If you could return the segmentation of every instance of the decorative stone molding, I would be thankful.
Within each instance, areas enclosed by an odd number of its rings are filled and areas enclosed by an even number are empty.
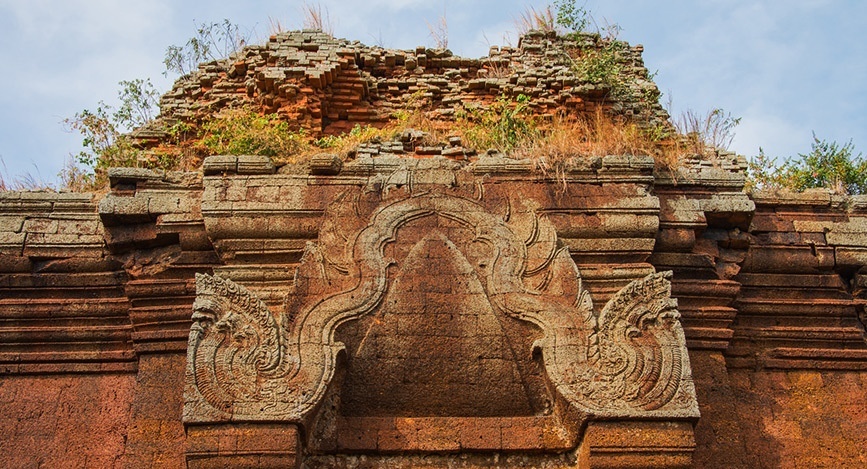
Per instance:
[[[338,271],[344,280],[326,280],[327,274],[303,276],[296,282],[294,295],[301,298],[302,309],[274,312],[245,288],[218,276],[197,275],[197,294],[188,351],[184,416],[185,423],[280,421],[308,424],[332,383],[343,344],[334,338],[341,325],[377,311],[395,284],[389,280],[389,268],[401,260],[386,256],[387,246],[401,237],[400,230],[416,220],[432,216],[474,233],[472,240],[448,239],[448,230],[422,238],[418,243],[439,242],[471,262],[464,268],[467,276],[477,278],[484,291],[481,299],[506,316],[534,325],[543,332],[532,348],[540,351],[550,386],[580,423],[593,418],[698,418],[698,412],[676,301],[670,297],[670,273],[657,273],[629,283],[596,314],[568,252],[558,244],[555,230],[545,218],[537,215],[501,217],[490,213],[475,200],[432,191],[381,203],[359,230],[346,220],[337,219],[325,224],[338,232],[323,230],[319,246],[310,245],[298,272]],[[572,299],[562,297],[564,292],[572,292]]]
[[[0,376],[42,374],[59,373],[76,374],[123,373],[137,370],[137,360],[130,343],[132,331],[126,314],[130,304],[122,291],[127,279],[119,264],[110,260],[92,194],[37,192],[0,192]]]

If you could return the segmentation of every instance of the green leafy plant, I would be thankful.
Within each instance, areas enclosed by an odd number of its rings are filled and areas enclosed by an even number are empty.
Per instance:
[[[83,136],[82,145],[85,149],[73,156],[74,164],[64,169],[60,176],[62,180],[76,180],[83,181],[82,185],[94,188],[103,186],[107,179],[107,170],[111,167],[123,167],[138,166],[138,158],[140,154],[140,150],[134,147],[129,136],[123,133],[117,120],[117,114],[110,105],[100,102],[94,111],[84,110],[65,120],[64,123],[70,131],[77,131]]]
[[[159,100],[160,94],[149,79],[136,79],[129,81],[119,81],[120,88],[118,95],[121,104],[115,112],[114,118],[118,124],[127,130],[138,128],[152,121],[159,112]]]
[[[623,94],[628,86],[624,78],[621,55],[625,47],[625,43],[618,41],[614,38],[601,38],[598,47],[585,49],[580,56],[573,63],[573,69],[580,80],[586,83],[608,87],[616,95]]]
[[[787,160],[780,166],[775,165],[777,159],[767,156],[761,148],[758,155],[749,163],[749,185],[754,188],[781,189],[800,191],[811,188],[827,188],[838,194],[867,194],[867,161],[863,158],[861,153],[855,154],[854,146],[851,140],[844,145],[819,139],[814,133],[810,152]]]
[[[101,186],[106,182],[106,173],[108,168],[118,166],[133,166],[162,167],[160,162],[150,162],[141,159],[142,151],[134,146],[133,141],[128,132],[152,121],[158,111],[158,98],[159,94],[149,80],[136,79],[119,83],[118,99],[121,103],[117,108],[102,101],[92,110],[85,109],[62,121],[67,129],[81,134],[83,150],[73,156],[73,161],[62,170],[60,177],[62,181],[75,181],[75,186],[87,186],[94,188]]]
[[[589,11],[577,4],[576,0],[555,0],[552,5],[556,11],[555,23],[561,31],[565,30],[565,37],[576,41],[578,45],[566,58],[573,71],[582,82],[607,88],[610,95],[618,99],[629,97],[631,89],[624,76],[623,53],[626,49],[626,43],[616,40],[621,28],[616,24],[609,24],[601,31],[594,34],[588,34],[588,29],[592,21]]]
[[[505,96],[501,96],[486,110],[474,109],[464,111],[459,117],[458,125],[461,129],[465,139],[470,146],[481,149],[493,148],[505,153],[509,152],[525,144],[538,135],[536,122],[529,108],[530,100],[528,96],[521,94],[516,97],[514,101]]]
[[[554,0],[553,5],[556,12],[556,24],[562,27],[572,34],[576,33],[585,32],[590,24],[591,20],[589,12],[582,6],[577,5],[576,0]]]
[[[189,74],[197,68],[199,63],[218,60],[228,57],[232,54],[241,50],[246,43],[246,39],[241,33],[238,25],[225,18],[222,22],[202,23],[198,26],[195,36],[191,37],[183,46],[171,45],[167,47],[163,62],[166,68],[163,74],[176,73],[182,76]]]
[[[282,120],[275,114],[261,115],[251,109],[224,111],[203,125],[201,132],[201,145],[211,154],[250,155],[260,155],[284,158],[309,150],[308,138],[303,130],[291,131],[288,123]]]
[[[341,141],[339,137],[332,135],[327,135],[315,140],[313,143],[315,146],[321,149],[329,149],[336,148],[340,145]]]
[[[758,155],[754,156],[749,160],[748,165],[746,183],[746,188],[751,190],[760,189],[780,189],[784,186],[782,181],[778,172],[779,169],[776,163],[776,159],[765,154],[764,149],[760,147]]]

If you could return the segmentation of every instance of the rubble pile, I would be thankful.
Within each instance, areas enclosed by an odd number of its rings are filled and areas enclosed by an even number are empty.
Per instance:
[[[656,99],[659,91],[649,77],[641,56],[644,47],[618,43],[618,69],[628,86],[615,95],[610,86],[581,80],[574,65],[586,51],[600,48],[605,41],[597,34],[582,34],[569,38],[534,30],[523,36],[516,47],[491,47],[488,57],[471,59],[454,56],[450,50],[419,47],[413,50],[388,49],[335,38],[316,29],[275,34],[266,45],[247,46],[227,59],[200,64],[198,70],[181,78],[160,100],[161,114],[157,120],[134,134],[144,145],[169,142],[169,134],[164,130],[177,121],[195,124],[206,121],[221,111],[249,107],[266,114],[276,113],[288,122],[293,130],[303,129],[313,136],[339,135],[358,125],[382,126],[403,112],[425,112],[428,117],[448,121],[463,109],[484,108],[499,97],[515,98],[521,94],[529,98],[529,107],[535,115],[546,116],[561,113],[576,116],[593,113],[600,108],[612,116],[620,116],[648,125],[664,122],[669,118]]]

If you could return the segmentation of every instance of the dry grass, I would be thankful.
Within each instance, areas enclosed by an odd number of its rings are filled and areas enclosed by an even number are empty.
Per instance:
[[[196,166],[200,160],[198,156],[209,154],[258,154],[270,156],[279,164],[302,164],[315,154],[326,152],[339,154],[343,159],[350,159],[360,145],[368,143],[386,143],[398,140],[407,141],[405,132],[409,130],[422,131],[410,139],[412,147],[446,144],[450,136],[460,136],[464,146],[482,153],[492,148],[512,158],[532,160],[541,171],[561,175],[574,159],[611,155],[647,155],[653,157],[659,168],[672,168],[678,165],[682,155],[695,152],[682,142],[687,138],[676,133],[670,126],[649,130],[627,120],[612,118],[599,107],[595,112],[579,117],[571,115],[538,116],[530,98],[522,95],[513,99],[505,96],[457,109],[454,115],[440,115],[422,91],[405,96],[401,110],[395,112],[390,122],[373,126],[357,126],[347,133],[319,138],[302,130],[293,130],[278,115],[262,115],[252,109],[221,113],[196,131],[177,132],[177,140],[155,155],[172,159],[174,167]],[[72,188],[81,187],[83,179],[72,167],[62,185]],[[166,166],[159,161],[144,166]]]
[[[504,58],[495,56],[481,59],[481,63],[482,67],[479,71],[479,76],[489,78],[504,78],[509,77],[514,74],[514,70],[510,61]]]
[[[77,164],[74,158],[70,154],[67,158],[63,167],[58,175],[61,189],[69,191],[78,192],[92,191],[96,189],[94,186],[93,178]]]
[[[641,154],[645,155],[652,154],[654,145],[641,130],[634,123],[620,123],[609,118],[599,111],[589,117],[580,119],[557,117],[543,132],[543,137],[532,148],[538,157],[557,159],[566,156],[581,156],[623,154],[637,155]]]
[[[279,19],[270,16],[268,17],[269,23],[269,34],[274,35],[282,33],[286,31]]]
[[[0,165],[4,169],[0,173],[0,192],[4,192],[12,190],[11,184],[7,182],[8,172],[6,167],[5,162],[1,156],[0,159]]]
[[[683,111],[679,117],[672,121],[678,132],[682,137],[679,143],[684,149],[697,154],[703,154],[709,150],[718,149],[728,150],[734,137],[734,128],[740,123],[740,118],[735,118],[721,109],[717,108],[710,111],[704,115],[692,110]]]
[[[433,24],[427,21],[426,21],[431,37],[433,40],[436,48],[441,49],[447,49],[449,40],[448,25],[445,12]]]
[[[650,155],[662,166],[671,166],[678,158],[676,148],[654,138],[634,123],[613,120],[600,110],[590,116],[583,118],[557,117],[550,123],[540,128],[539,138],[532,140],[529,145],[517,149],[513,154],[519,158],[533,159],[541,170],[560,173],[567,162],[573,158],[610,155]]]
[[[326,136],[320,139],[302,153],[298,159],[303,160],[312,155],[325,151],[338,154],[344,160],[360,145],[372,142],[379,142],[390,141],[394,134],[393,129],[357,125],[350,132],[336,136]]]
[[[534,6],[527,6],[520,16],[515,19],[514,22],[517,34],[520,37],[532,30],[537,30],[547,32],[557,31],[556,15],[551,5],[547,5],[542,9],[537,10]]]
[[[369,143],[383,143],[397,141],[404,131],[419,131],[424,133],[424,138],[413,142],[417,146],[428,146],[443,142],[448,136],[453,135],[450,123],[430,118],[425,112],[420,111],[401,114],[394,120],[380,127],[358,125],[349,132],[336,136],[327,136],[320,139],[311,146],[306,148],[296,159],[303,160],[315,154],[325,151],[338,154],[341,158],[345,159],[361,145]]]
[[[451,121],[431,118],[426,112],[413,112],[403,116],[385,127],[397,135],[408,129],[418,130],[427,133],[426,139],[418,143],[425,145],[431,145],[444,142],[450,136],[455,135],[453,122]]]
[[[671,137],[660,138],[639,127],[636,123],[613,119],[601,110],[582,118],[556,116],[544,123],[528,112],[521,112],[519,103],[496,102],[483,111],[451,121],[432,118],[422,108],[401,114],[393,121],[379,128],[358,126],[349,133],[324,139],[326,150],[340,154],[344,158],[361,144],[372,142],[381,143],[397,140],[402,132],[410,129],[425,132],[427,138],[416,145],[432,145],[445,142],[450,136],[461,136],[464,146],[483,152],[492,147],[516,159],[531,159],[541,171],[560,174],[571,159],[610,155],[645,155],[653,157],[660,169],[677,167],[683,155],[690,152]],[[321,152],[323,145],[306,152]],[[299,159],[304,159],[305,155],[299,155]]]
[[[322,5],[319,3],[311,3],[305,2],[302,4],[303,26],[306,29],[316,29],[333,36],[334,32],[333,22],[330,17],[327,7],[323,9]]]
[[[51,183],[44,180],[38,173],[38,167],[36,176],[29,172],[13,177],[9,175],[4,159],[0,156],[0,167],[2,167],[2,171],[0,171],[0,192],[17,191],[52,191],[56,190],[55,186]]]
[[[574,158],[584,158],[609,155],[645,155],[653,157],[658,167],[671,169],[679,165],[683,155],[688,154],[688,150],[676,144],[676,138],[665,132],[652,132],[642,128],[637,123],[613,118],[598,108],[594,113],[581,117],[557,115],[544,122],[532,115],[510,114],[509,119],[523,121],[518,125],[511,125],[511,129],[517,129],[511,147],[504,152],[517,159],[531,159],[542,172],[553,172],[560,175],[568,163]],[[495,142],[502,139],[502,135],[493,135],[502,132],[502,126],[491,119],[457,125],[467,142]]]

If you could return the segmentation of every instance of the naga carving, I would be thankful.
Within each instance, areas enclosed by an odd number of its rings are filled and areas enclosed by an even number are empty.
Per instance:
[[[529,207],[510,209],[505,216],[492,214],[474,199],[427,192],[383,203],[372,212],[366,223],[343,223],[333,215],[325,222],[318,246],[309,246],[300,269],[313,273],[297,282],[317,283],[294,293],[308,296],[305,301],[287,301],[287,311],[273,311],[243,287],[216,276],[197,275],[197,292],[188,352],[184,417],[186,422],[248,421],[281,421],[304,422],[322,400],[335,372],[337,357],[344,346],[334,339],[337,327],[376,310],[390,287],[387,270],[394,260],[386,257],[386,247],[402,227],[425,216],[443,217],[475,233],[471,244],[485,245],[488,259],[474,267],[490,303],[507,316],[536,325],[543,333],[537,343],[551,387],[581,418],[656,417],[698,417],[698,413],[684,338],[675,301],[670,296],[670,272],[658,273],[631,282],[613,296],[597,315],[568,251],[559,245],[553,225]],[[353,202],[344,197],[341,211]],[[327,279],[329,270],[341,279]]]

